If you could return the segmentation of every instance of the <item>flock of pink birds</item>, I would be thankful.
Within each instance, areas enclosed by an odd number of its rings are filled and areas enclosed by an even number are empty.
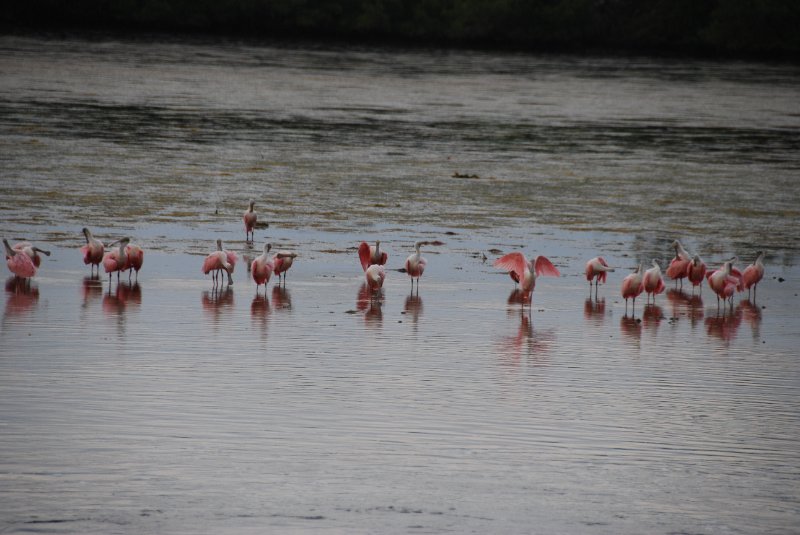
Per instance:
[[[699,256],[689,254],[677,239],[673,244],[675,255],[666,270],[666,275],[682,285],[684,278],[693,284],[692,291],[706,280],[709,286],[716,295],[718,302],[728,300],[732,307],[734,293],[752,289],[754,295],[758,283],[764,276],[763,252],[759,252],[753,264],[740,271],[735,267],[736,257],[726,261],[719,269],[709,270]],[[109,244],[108,252],[102,242],[94,237],[88,228],[82,228],[87,243],[80,248],[84,262],[99,273],[101,263],[109,278],[114,273],[128,272],[129,280],[134,272],[137,279],[144,260],[144,250],[126,237]],[[493,266],[507,271],[519,288],[521,301],[529,303],[538,276],[561,276],[559,271],[545,255],[529,261],[522,252],[512,252],[495,260]],[[622,281],[621,294],[625,300],[627,313],[628,300],[632,299],[634,308],[636,298],[645,292],[648,302],[664,291],[665,285],[659,263],[654,259],[652,267],[643,271],[642,263]],[[266,286],[273,274],[285,283],[286,273],[297,256],[296,252],[281,250],[271,255],[272,244],[266,243],[261,255],[252,260],[248,267],[258,290],[261,284]],[[28,279],[34,276],[41,263],[41,253],[49,257],[50,253],[27,242],[21,242],[12,246],[4,239],[7,267],[17,278]],[[377,240],[374,246],[362,242],[357,250],[368,288],[372,294],[379,294],[386,277],[387,252],[380,248],[381,242]],[[223,283],[225,273],[229,284],[233,284],[232,274],[238,259],[237,253],[223,249],[222,240],[217,239],[217,249],[206,256],[202,266],[202,273],[211,275],[215,286]],[[420,250],[423,245],[442,245],[441,241],[419,241],[415,243],[415,252],[406,259],[403,271],[410,277],[412,293],[415,279],[419,290],[419,282],[427,263]],[[585,274],[591,288],[593,281],[596,293],[598,284],[606,282],[607,274],[614,271],[602,257],[595,257],[586,263]],[[257,216],[252,199],[243,218],[248,243],[253,242]]]

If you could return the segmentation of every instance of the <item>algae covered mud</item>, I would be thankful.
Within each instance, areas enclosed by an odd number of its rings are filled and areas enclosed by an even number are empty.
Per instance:
[[[53,252],[28,288],[8,278],[0,302],[0,527],[4,532],[125,533],[359,532],[791,533],[800,520],[798,428],[800,376],[797,359],[798,239],[798,68],[782,65],[424,51],[272,46],[235,42],[152,42],[6,37],[0,39],[1,228],[3,237],[32,240]],[[758,250],[767,250],[767,274],[754,300],[740,293],[732,309],[718,310],[712,293],[669,288],[654,304],[626,315],[618,284],[636,263],[669,258],[675,237],[714,266],[736,253],[744,266]],[[217,238],[243,256],[256,256],[265,241],[299,252],[283,290],[270,284],[265,297],[238,265],[231,288],[214,289],[199,268]],[[107,243],[128,234],[147,251],[138,283],[90,278],[78,252],[84,225]],[[563,276],[539,279],[530,309],[513,300],[513,281],[490,266],[494,257],[512,250],[549,256]],[[366,298],[355,248],[362,239],[379,239],[391,257],[382,298]],[[445,243],[422,250],[429,262],[417,295],[398,268],[420,238]],[[581,273],[586,260],[601,253],[618,269],[592,300]],[[262,222],[253,245],[245,243],[241,215],[252,197]]]

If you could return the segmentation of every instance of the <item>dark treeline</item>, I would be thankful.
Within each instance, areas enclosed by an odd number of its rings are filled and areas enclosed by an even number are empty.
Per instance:
[[[0,14],[5,29],[79,29],[168,31],[241,34],[271,39],[287,37],[495,46],[542,50],[567,50],[610,49],[676,53],[778,56],[797,59],[800,48],[800,0],[22,0],[10,3]]]

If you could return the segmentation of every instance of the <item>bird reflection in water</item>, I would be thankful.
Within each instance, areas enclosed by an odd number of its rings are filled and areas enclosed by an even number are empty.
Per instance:
[[[760,325],[762,318],[762,309],[756,304],[748,300],[744,300],[739,303],[738,308],[740,311],[744,320],[751,326],[753,338],[756,339],[760,339]]]
[[[704,313],[702,297],[698,294],[687,294],[684,290],[674,288],[666,291],[666,296],[671,308],[671,317],[675,318],[679,318],[684,315],[688,317],[693,327],[704,317]]]
[[[12,276],[6,280],[5,289],[8,294],[7,297],[4,317],[10,317],[28,313],[32,311],[38,303],[39,295],[39,290],[37,285],[30,282],[30,280]]]
[[[643,310],[642,317],[642,325],[646,328],[657,329],[661,321],[664,317],[663,310],[660,306],[651,303],[646,305]]]
[[[272,295],[272,302],[275,310],[289,310],[292,306],[291,295],[289,290],[284,286],[277,284],[273,286]]]
[[[270,302],[268,298],[264,295],[257,293],[253,299],[251,306],[251,317],[253,325],[257,327],[261,330],[262,339],[266,339],[268,319],[271,312]]]
[[[620,330],[623,336],[630,339],[638,344],[640,342],[642,329],[641,326],[642,320],[634,317],[625,315],[621,318],[620,325]]]
[[[418,294],[412,293],[405,298],[403,313],[416,327],[423,311],[423,302],[421,297]]]
[[[726,312],[705,318],[706,331],[709,336],[717,338],[728,344],[734,339],[742,321],[743,313],[741,306],[734,310],[730,310]],[[728,307],[722,307],[723,311]]]
[[[550,349],[555,339],[555,333],[551,330],[534,330],[532,311],[526,308],[520,309],[514,308],[508,310],[508,316],[518,322],[517,333],[502,340],[500,344],[501,353],[505,364],[515,367],[521,366],[524,357],[528,363],[537,366],[545,365],[545,356]],[[509,304],[515,305],[518,303],[510,300]]]
[[[112,289],[110,285],[108,291],[103,297],[102,308],[107,315],[114,316],[121,316],[129,305],[140,306],[142,299],[141,287],[138,282],[129,283],[125,282],[120,282]]]
[[[585,300],[584,307],[584,318],[589,321],[597,325],[601,325],[604,321],[606,313],[606,302],[605,298],[595,299],[590,297]]]
[[[222,285],[213,289],[210,291],[206,290],[202,292],[201,300],[204,311],[217,323],[226,309],[232,309],[234,304],[234,296],[233,289],[229,286]]]
[[[102,281],[99,275],[93,275],[84,277],[81,285],[82,307],[85,308],[89,305],[90,301],[95,300],[102,297],[103,289]]]
[[[364,317],[365,323],[369,326],[378,326],[382,325],[383,315],[382,310],[382,306],[384,302],[384,298],[382,290],[372,291],[365,282],[360,287],[357,295],[356,306],[357,310],[364,313]]]

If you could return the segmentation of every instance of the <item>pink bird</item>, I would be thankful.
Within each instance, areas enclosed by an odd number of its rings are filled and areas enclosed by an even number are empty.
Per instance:
[[[423,245],[427,245],[430,243],[426,241],[417,241],[415,244],[415,252],[407,257],[404,266],[406,272],[411,279],[411,288],[413,293],[414,283],[415,277],[417,281],[417,292],[419,289],[419,279],[422,275],[426,266],[427,262],[425,258],[421,256],[420,247]]]
[[[366,271],[372,264],[385,265],[388,259],[388,254],[385,252],[380,250],[380,243],[379,239],[374,246],[370,246],[365,242],[361,242],[358,251],[359,257],[363,270]]]
[[[664,280],[661,274],[661,270],[660,266],[656,260],[652,260],[653,267],[645,271],[643,278],[643,287],[649,301],[651,295],[654,303],[655,303],[655,296],[663,292],[665,288]]]
[[[520,252],[512,252],[494,261],[493,266],[502,269],[508,270],[510,276],[515,282],[519,282],[523,299],[529,299],[535,287],[536,278],[540,276],[552,276],[559,277],[561,272],[553,265],[549,259],[544,256],[539,256],[534,260],[528,261],[524,254]]]
[[[231,276],[238,258],[235,252],[223,250],[221,239],[217,239],[217,250],[209,254],[205,259],[202,267],[202,271],[205,275],[213,271],[212,278],[215,286],[218,282],[217,278],[221,271],[225,271],[228,276],[228,284],[233,285],[233,280]]]
[[[379,292],[383,285],[386,276],[384,266],[377,264],[372,264],[366,269],[365,274],[366,282],[369,289],[372,293]]]
[[[142,268],[144,257],[144,252],[140,246],[133,244],[126,245],[126,263],[123,271],[129,270],[129,282],[131,275],[131,270],[136,272],[136,276],[135,278],[138,282],[138,271]]]
[[[687,275],[687,267],[693,258],[688,253],[677,239],[672,244],[676,252],[676,256],[671,261],[666,271],[666,275],[672,280],[679,281],[682,288],[682,281]]]
[[[733,306],[733,296],[736,291],[742,291],[743,287],[741,273],[732,266],[735,261],[735,258],[725,262],[721,268],[707,273],[706,276],[710,288],[716,293],[718,302],[718,309],[720,297],[724,300],[730,299],[731,309]]]
[[[751,287],[752,289],[753,297],[753,301],[755,301],[756,287],[760,280],[763,278],[765,269],[763,262],[764,252],[758,251],[756,260],[743,271],[742,276],[742,280],[744,288],[748,289],[748,299],[749,299]]]
[[[111,274],[116,271],[119,282],[119,272],[126,270],[127,258],[126,248],[130,241],[130,238],[126,237],[109,244],[109,247],[119,244],[118,248],[112,249],[103,256],[103,264],[105,272],[109,274],[109,283],[111,280]]]
[[[597,293],[598,284],[601,282],[605,284],[608,271],[613,273],[614,269],[609,267],[606,261],[601,257],[595,257],[587,262],[585,269],[586,280],[588,280],[591,294],[592,279],[595,279],[595,293]]]
[[[623,279],[621,291],[622,296],[625,300],[626,306],[626,317],[627,315],[627,307],[628,299],[632,298],[633,302],[632,309],[632,314],[635,314],[635,299],[644,291],[642,267],[640,263],[634,273],[628,275]]]
[[[105,250],[102,242],[93,237],[93,236],[89,229],[84,227],[82,231],[86,239],[86,244],[80,248],[83,258],[84,263],[91,266],[92,275],[96,266],[99,274],[99,266],[103,259]]]
[[[278,252],[273,256],[274,270],[274,274],[279,277],[279,283],[280,285],[281,275],[283,278],[283,283],[285,286],[286,273],[292,265],[294,260],[298,255],[295,252],[283,250]]]
[[[255,201],[251,199],[249,202],[249,206],[248,210],[244,212],[243,219],[244,225],[246,232],[246,241],[251,243],[254,239],[254,231],[257,220],[257,215],[254,209],[254,203]]]
[[[6,252],[6,260],[9,270],[16,276],[20,278],[30,278],[34,276],[36,272],[36,267],[30,257],[26,254],[11,247],[7,239],[3,239]]]
[[[694,287],[700,285],[702,290],[702,282],[705,276],[707,268],[705,264],[698,255],[695,255],[686,268],[686,276],[693,286],[692,291],[694,293]]]
[[[30,242],[24,241],[15,244],[13,247],[16,251],[24,253],[30,258],[37,269],[41,266],[41,258],[40,253],[50,257],[50,252],[34,246]]]
[[[265,295],[266,293],[266,286],[274,270],[274,264],[273,260],[269,255],[272,245],[268,243],[264,245],[263,253],[252,261],[251,266],[251,272],[253,280],[256,282],[258,294],[258,288],[261,284],[265,284]]]

